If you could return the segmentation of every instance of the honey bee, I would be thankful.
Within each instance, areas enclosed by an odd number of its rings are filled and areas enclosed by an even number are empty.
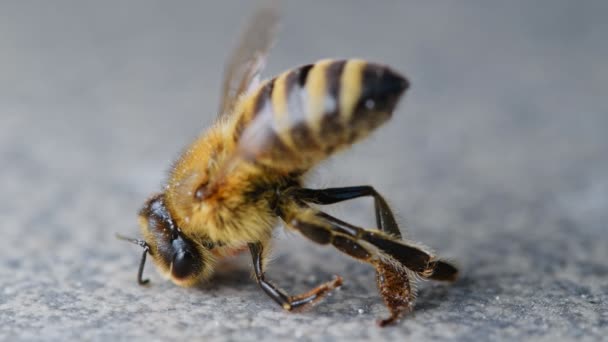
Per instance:
[[[326,297],[329,292],[343,283],[339,276],[302,294],[290,295],[267,279],[266,270],[273,230],[281,222],[288,228],[321,245],[330,245],[342,252],[375,268],[377,286],[391,316],[378,322],[382,327],[393,322],[412,309],[415,296],[413,281],[418,277],[443,281],[455,281],[458,272],[455,266],[438,258],[425,248],[403,239],[393,214],[384,198],[371,186],[312,189],[303,187],[303,178],[309,170],[329,156],[362,139],[390,118],[401,96],[410,87],[407,79],[388,66],[357,59],[336,60],[330,59],[294,68],[266,81],[258,80],[266,55],[272,44],[278,17],[276,7],[260,6],[252,17],[226,67],[218,118],[212,126],[189,146],[173,166],[163,192],[152,196],[138,213],[143,240],[119,237],[144,247],[137,278],[140,285],[148,283],[142,277],[146,256],[150,255],[159,270],[177,285],[191,286],[210,277],[218,260],[247,250],[251,253],[255,278],[262,290],[285,310],[292,311],[306,308]],[[373,197],[377,227],[369,230],[355,226],[323,212],[318,207],[365,196]]]

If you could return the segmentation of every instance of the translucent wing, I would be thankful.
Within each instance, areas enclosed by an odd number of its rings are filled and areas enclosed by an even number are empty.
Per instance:
[[[219,117],[228,115],[232,112],[239,97],[254,85],[259,74],[263,68],[267,54],[273,43],[279,18],[277,1],[265,1],[257,10],[250,19],[241,35],[240,40],[237,46],[233,51],[229,59],[225,69],[219,112]]]

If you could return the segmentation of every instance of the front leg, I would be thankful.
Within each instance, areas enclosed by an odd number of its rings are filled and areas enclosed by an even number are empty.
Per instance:
[[[253,260],[253,264],[256,280],[264,292],[287,311],[306,308],[311,306],[325,297],[333,289],[342,285],[342,278],[338,276],[332,281],[322,284],[303,294],[292,296],[287,295],[284,291],[265,279],[263,267],[264,248],[261,242],[248,244]]]

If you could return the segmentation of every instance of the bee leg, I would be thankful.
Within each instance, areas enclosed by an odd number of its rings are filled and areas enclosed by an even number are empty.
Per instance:
[[[352,225],[325,213],[321,212],[317,212],[317,216],[323,218],[326,222],[330,223],[332,228],[338,232],[347,232],[353,237],[370,243],[409,269],[417,273],[424,278],[441,281],[452,281],[456,280],[458,273],[458,269],[448,262],[438,259],[420,247],[408,244],[405,242],[372,230],[366,230]]]
[[[342,278],[337,275],[333,281],[324,283],[303,294],[292,296],[287,295],[284,291],[265,279],[265,275],[263,269],[263,244],[259,242],[248,244],[253,259],[253,263],[256,280],[264,292],[287,311],[302,309],[309,307],[321,300],[333,289],[342,285]]]
[[[387,203],[381,195],[372,186],[356,186],[352,187],[335,188],[317,189],[307,189],[301,188],[294,191],[293,196],[298,200],[311,203],[320,204],[331,204],[364,196],[373,196],[375,201],[375,209],[377,225],[380,230],[392,236],[401,239],[401,234],[393,214]],[[433,272],[426,272],[419,275],[429,279],[441,281],[454,281],[457,275],[458,271],[456,267],[447,262],[440,260],[434,260],[428,266]],[[339,220],[328,215],[324,215],[328,218],[339,224],[347,224]]]
[[[367,261],[372,256],[361,243],[367,243],[372,245],[382,253],[390,257],[402,265],[423,277],[436,280],[454,281],[458,273],[457,268],[448,263],[437,259],[422,248],[397,239],[380,231],[368,230],[349,224],[323,212],[306,207],[300,208],[287,214],[283,218],[288,226],[298,231],[308,238],[320,244],[330,244],[353,257]]]
[[[439,281],[453,282],[457,279],[458,275],[458,271],[457,267],[448,262],[441,260],[434,260],[429,265],[429,269],[433,269],[432,274],[428,275],[421,274],[422,276],[428,279]]]
[[[454,281],[458,273],[457,269],[449,263],[436,259],[433,255],[419,247],[379,231],[363,229],[347,223],[327,214],[297,202],[296,206],[289,206],[283,212],[282,218],[288,226],[298,231],[306,237],[320,244],[330,244],[346,254],[365,262],[369,263],[375,267],[377,285],[384,301],[391,314],[389,318],[379,321],[379,326],[385,326],[397,320],[405,313],[411,311],[415,297],[408,272],[412,272],[428,279]]]
[[[398,238],[401,238],[401,233],[393,214],[389,206],[383,197],[371,186],[354,186],[352,187],[331,188],[321,189],[297,189],[293,194],[296,199],[306,202],[325,205],[326,204],[331,204],[356,198],[366,196],[372,196],[374,200],[375,215],[378,229]]]
[[[297,230],[308,238],[320,244],[331,244],[339,250],[350,256],[370,264],[376,269],[376,280],[379,291],[391,315],[387,318],[377,322],[381,326],[385,326],[397,320],[404,314],[412,310],[415,297],[406,268],[391,261],[381,255],[364,240],[364,235],[369,232],[355,226],[339,226],[337,218],[333,222],[330,215],[305,209],[289,221],[287,221],[289,226]],[[405,246],[402,241],[398,241],[406,248],[402,252],[410,254],[409,248],[414,247]],[[391,251],[388,255],[395,258],[392,253],[397,251]],[[386,239],[395,239],[387,235]]]
[[[402,315],[412,311],[415,295],[411,285],[409,277],[406,270],[384,262],[376,260],[372,263],[376,269],[376,282],[381,296],[390,313],[390,317],[378,321],[378,325],[382,327],[386,326],[398,320]]]

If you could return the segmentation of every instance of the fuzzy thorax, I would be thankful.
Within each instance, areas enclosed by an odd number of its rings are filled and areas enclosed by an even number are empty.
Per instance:
[[[276,218],[270,207],[274,179],[257,166],[244,161],[235,160],[234,145],[225,135],[225,129],[219,122],[193,143],[173,167],[165,192],[168,208],[181,230],[187,235],[216,242],[235,244],[242,242],[257,241],[267,238],[276,222]]]

